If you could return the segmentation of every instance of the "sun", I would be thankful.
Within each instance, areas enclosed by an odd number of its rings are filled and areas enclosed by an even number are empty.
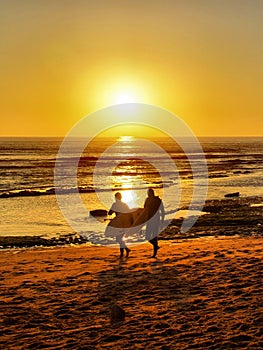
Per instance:
[[[119,67],[113,70],[111,68],[102,66],[99,73],[94,71],[93,82],[92,86],[90,85],[91,77],[87,72],[82,77],[77,87],[74,91],[79,105],[84,110],[90,110],[88,109],[96,110],[115,105],[140,103],[145,104],[158,104],[158,96],[154,88],[155,84],[150,84],[149,77],[142,74],[139,75],[128,67]]]
[[[111,85],[110,82],[107,89],[105,92],[105,100],[107,100],[109,104],[118,104],[139,103],[146,103],[148,99],[147,96],[148,96],[147,89],[143,88],[143,84],[132,80],[132,78],[129,82],[127,78],[126,82],[125,80],[114,81]]]
[[[116,92],[112,98],[113,103],[116,104],[134,103],[138,102],[139,100],[138,95],[137,97],[134,93],[128,92]]]

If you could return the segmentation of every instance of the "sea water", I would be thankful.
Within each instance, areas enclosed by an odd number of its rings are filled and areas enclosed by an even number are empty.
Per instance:
[[[148,187],[153,187],[158,195],[162,197],[164,188],[169,189],[169,195],[164,203],[168,218],[180,216],[185,208],[189,207],[193,193],[193,173],[187,157],[179,146],[171,139],[155,139],[151,140],[154,144],[158,144],[171,158],[175,165],[174,169],[161,154],[150,148],[141,150],[135,138],[123,138],[108,156],[100,165],[95,184],[93,176],[95,167],[102,154],[113,145],[116,140],[112,139],[96,139],[91,142],[84,151],[78,163],[77,179],[80,196],[87,210],[87,218],[79,217],[79,213],[72,203],[73,194],[76,188],[65,185],[61,181],[59,187],[55,189],[54,183],[54,174],[55,164],[63,164],[65,180],[71,177],[71,162],[78,153],[78,140],[73,140],[66,159],[58,158],[58,151],[63,139],[57,138],[0,138],[0,206],[1,210],[0,219],[0,236],[34,235],[47,237],[75,232],[61,213],[54,190],[56,190],[70,208],[76,221],[83,221],[82,229],[79,233],[91,239],[95,243],[103,239],[103,232],[108,221],[103,219],[99,220],[90,220],[89,211],[96,209],[108,209],[114,199],[114,194],[117,190],[122,192],[123,198],[132,207],[142,207],[145,199]],[[206,159],[208,172],[208,186],[207,199],[223,199],[225,194],[233,192],[240,192],[241,196],[263,196],[263,138],[219,138],[205,137],[199,139]],[[153,159],[164,175],[148,162],[144,160]],[[171,204],[176,196],[180,196],[178,200],[178,205],[175,209]],[[205,175],[205,169],[201,166],[197,175],[201,177]],[[198,164],[200,155],[193,153],[192,157]],[[105,182],[105,173],[110,181]],[[112,170],[114,163],[116,167]]]

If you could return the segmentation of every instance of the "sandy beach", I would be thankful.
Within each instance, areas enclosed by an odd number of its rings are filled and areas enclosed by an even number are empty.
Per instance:
[[[172,349],[259,349],[263,347],[262,308],[262,251],[263,237],[234,237],[215,237],[167,241],[160,241],[161,248],[156,259],[150,258],[151,246],[147,243],[132,248],[131,257],[119,261],[117,249],[112,248],[85,246],[24,249],[13,249],[0,252],[1,306],[1,322],[0,349]],[[125,313],[125,318],[118,319],[112,313],[115,305],[121,306]]]

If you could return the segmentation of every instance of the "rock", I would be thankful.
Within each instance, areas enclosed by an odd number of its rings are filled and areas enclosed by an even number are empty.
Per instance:
[[[240,196],[240,192],[233,192],[235,193],[231,193],[227,194],[224,196],[225,198],[238,197]]]
[[[125,318],[125,311],[121,307],[116,304],[114,304],[111,308],[111,324],[115,324],[121,322],[123,322]]]
[[[107,210],[101,209],[95,209],[97,210],[92,210],[90,211],[90,215],[95,217],[98,216],[107,216],[107,212],[108,214]]]

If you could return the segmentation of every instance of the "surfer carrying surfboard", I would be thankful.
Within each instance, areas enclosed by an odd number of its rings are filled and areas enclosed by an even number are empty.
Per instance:
[[[130,212],[130,208],[129,207],[126,203],[122,202],[122,196],[120,192],[116,192],[115,195],[115,201],[112,205],[108,213],[110,215],[114,214],[115,212],[116,217],[121,214]],[[124,248],[126,252],[126,257],[130,256],[129,255],[130,250],[126,245],[123,239],[124,237],[125,232],[123,231],[116,236],[116,240],[117,242],[120,246],[120,258],[122,258],[124,253]]]
[[[153,188],[149,188],[147,192],[148,196],[145,201],[144,206],[145,211],[147,212],[146,233],[146,238],[153,246],[153,256],[151,257],[156,257],[158,249],[160,248],[158,245],[158,236],[161,225],[161,221],[163,223],[165,215],[165,213],[163,203],[161,199],[157,196],[156,197]]]

